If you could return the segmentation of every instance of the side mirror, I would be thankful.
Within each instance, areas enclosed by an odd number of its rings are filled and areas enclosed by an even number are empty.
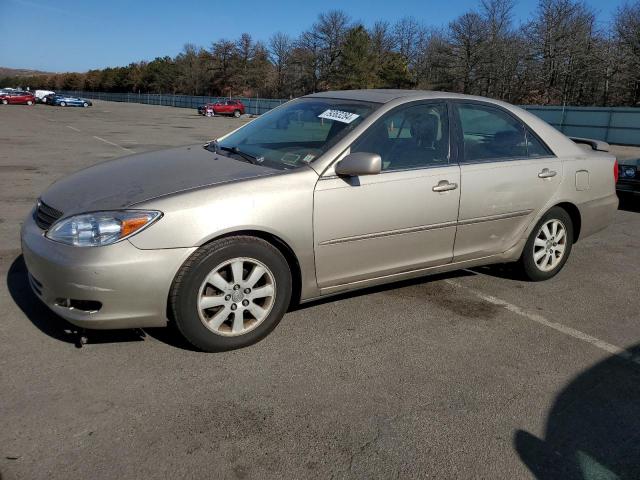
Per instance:
[[[340,176],[355,176],[379,174],[381,172],[382,164],[382,160],[379,154],[364,152],[356,152],[348,155],[338,162],[335,168],[335,173]]]

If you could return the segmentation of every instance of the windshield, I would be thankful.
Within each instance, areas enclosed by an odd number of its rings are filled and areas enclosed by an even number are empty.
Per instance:
[[[218,142],[212,142],[208,148],[222,154],[274,168],[287,169],[297,168],[312,162],[358,125],[377,108],[379,104],[345,99],[303,98],[292,101],[277,109],[265,114]]]

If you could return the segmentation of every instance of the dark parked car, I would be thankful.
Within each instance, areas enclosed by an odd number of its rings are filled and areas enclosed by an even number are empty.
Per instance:
[[[616,189],[618,194],[640,195],[640,159],[629,159],[627,160],[619,160],[619,172],[618,181],[616,185]]]
[[[5,105],[10,104],[19,104],[34,105],[36,102],[35,96],[30,92],[19,91],[15,92],[5,93],[0,95],[0,99],[1,103]]]

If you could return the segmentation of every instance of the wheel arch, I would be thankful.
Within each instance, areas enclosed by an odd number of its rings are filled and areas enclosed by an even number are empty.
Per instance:
[[[249,236],[261,239],[269,243],[279,250],[281,254],[285,257],[290,269],[292,277],[292,292],[290,305],[295,305],[300,302],[302,283],[302,274],[300,264],[297,256],[294,251],[287,242],[275,234],[267,231],[251,229],[238,230],[227,232],[212,238],[200,245],[201,247],[219,239],[237,236]]]
[[[567,212],[571,219],[573,224],[573,243],[576,244],[579,238],[582,225],[582,219],[581,214],[578,207],[574,204],[570,202],[562,202],[553,206],[564,209]]]

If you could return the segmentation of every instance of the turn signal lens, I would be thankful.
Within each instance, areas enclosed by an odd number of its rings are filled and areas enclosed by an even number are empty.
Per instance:
[[[614,183],[616,183],[618,182],[619,174],[619,166],[617,160],[618,159],[615,159],[614,164]]]
[[[124,237],[128,236],[143,227],[149,222],[148,217],[140,217],[136,218],[126,219],[122,221],[121,232],[121,236]]]

